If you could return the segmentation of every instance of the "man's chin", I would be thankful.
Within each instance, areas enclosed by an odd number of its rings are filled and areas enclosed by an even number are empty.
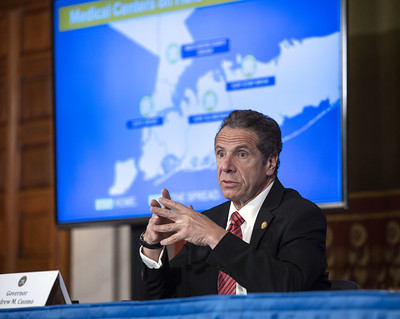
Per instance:
[[[238,199],[238,195],[236,191],[230,190],[222,190],[223,196],[227,199],[231,201],[234,201]]]

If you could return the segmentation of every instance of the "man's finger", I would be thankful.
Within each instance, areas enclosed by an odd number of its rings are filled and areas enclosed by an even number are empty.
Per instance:
[[[175,201],[173,201],[169,199],[163,198],[159,198],[159,200],[158,200],[162,205],[167,207],[171,209],[177,210],[179,209],[184,210],[182,209],[188,208],[182,204],[179,203]]]
[[[169,209],[165,208],[153,207],[151,207],[150,211],[154,214],[160,217],[166,218],[171,221],[174,221],[175,213]]]
[[[167,189],[163,188],[161,192],[162,197],[164,198],[171,199],[169,192]]]
[[[161,207],[161,205],[154,199],[153,198],[150,202],[150,206],[153,207]]]
[[[156,232],[159,233],[172,233],[176,231],[177,229],[177,228],[175,223],[168,223],[170,224],[152,225],[151,229]]]
[[[176,243],[182,240],[181,235],[180,237],[179,233],[176,233],[160,241],[160,244],[163,245],[171,245]]]
[[[162,198],[165,198],[169,200],[171,199],[169,192],[167,189],[163,188],[161,192]],[[163,208],[170,209],[170,207],[163,205],[162,206]]]

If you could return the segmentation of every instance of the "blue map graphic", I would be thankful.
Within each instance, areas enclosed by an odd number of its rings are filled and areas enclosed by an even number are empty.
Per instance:
[[[174,199],[201,211],[225,201],[218,187],[213,147],[214,137],[222,119],[234,109],[255,109],[276,119],[282,130],[283,148],[278,176],[285,187],[295,188],[305,197],[319,204],[342,202],[341,86],[340,1],[253,1],[228,3],[115,22],[105,25],[63,32],[56,36],[56,130],[57,196],[58,218],[64,222],[141,217],[149,215],[149,199],[158,197],[163,187],[169,189]]]

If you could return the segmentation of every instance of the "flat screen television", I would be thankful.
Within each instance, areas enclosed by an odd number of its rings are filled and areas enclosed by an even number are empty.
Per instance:
[[[275,118],[282,130],[283,148],[278,176],[285,187],[297,189],[302,196],[325,208],[346,206],[345,138],[346,96],[346,39],[345,2],[340,0],[247,0],[114,0],[104,1],[56,0],[53,4],[56,189],[56,221],[61,227],[97,222],[142,223],[149,215],[149,200],[160,197],[161,188],[168,188],[173,199],[202,211],[225,201],[218,186],[213,142],[221,121],[234,109],[253,109]]]

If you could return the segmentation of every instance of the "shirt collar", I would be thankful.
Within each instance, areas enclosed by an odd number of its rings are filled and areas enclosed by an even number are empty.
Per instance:
[[[274,180],[266,189],[259,194],[253,199],[238,211],[245,221],[245,223],[247,223],[251,225],[254,225],[256,219],[259,211],[262,205],[269,193],[274,183]],[[227,224],[228,223],[230,223],[231,215],[237,210],[231,200],[230,207]]]

